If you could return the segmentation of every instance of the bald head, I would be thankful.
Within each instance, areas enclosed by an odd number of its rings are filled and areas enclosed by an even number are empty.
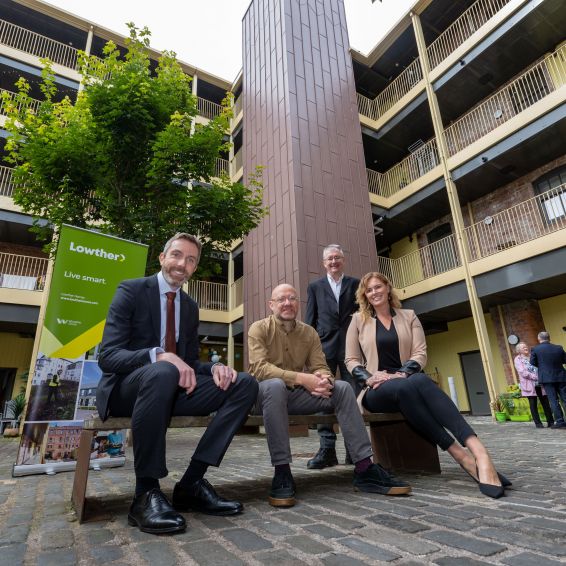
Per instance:
[[[269,302],[269,306],[274,316],[281,321],[292,321],[296,319],[299,308],[299,304],[298,295],[295,288],[291,285],[283,283],[273,289]]]

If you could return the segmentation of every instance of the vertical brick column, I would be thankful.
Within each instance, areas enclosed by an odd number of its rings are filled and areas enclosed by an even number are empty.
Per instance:
[[[244,300],[245,328],[267,313],[266,299],[272,288],[283,282],[292,283],[298,290],[304,305],[307,283],[321,274],[321,254],[324,244],[338,242],[346,249],[349,273],[358,276],[375,268],[377,260],[355,88],[343,0],[253,0],[243,20],[244,178],[258,165],[264,165],[264,202],[270,214],[244,241],[245,296]]]

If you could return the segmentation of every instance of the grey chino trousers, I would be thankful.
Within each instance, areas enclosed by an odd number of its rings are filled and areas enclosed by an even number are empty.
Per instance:
[[[372,455],[372,449],[363,419],[360,413],[352,387],[348,383],[341,381],[336,381],[332,396],[328,399],[313,396],[306,389],[299,387],[289,390],[283,380],[278,378],[272,378],[260,382],[258,397],[253,412],[263,415],[264,423],[271,460],[273,466],[290,463],[292,460],[288,430],[288,414],[299,414],[335,413],[341,429],[348,450],[354,463]]]

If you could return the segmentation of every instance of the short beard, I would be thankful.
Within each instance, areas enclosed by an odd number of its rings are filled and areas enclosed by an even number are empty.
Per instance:
[[[169,285],[171,288],[180,289],[183,285],[185,283],[188,281],[188,278],[183,279],[183,281],[179,284],[175,281],[171,280],[170,275],[163,270],[162,269],[162,274],[164,279]]]

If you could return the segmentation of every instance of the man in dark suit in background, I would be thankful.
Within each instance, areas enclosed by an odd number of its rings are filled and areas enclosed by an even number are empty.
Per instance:
[[[157,534],[179,532],[186,529],[185,518],[176,511],[192,509],[214,515],[232,515],[242,512],[242,503],[222,499],[204,478],[208,465],[219,465],[234,435],[245,420],[257,396],[258,384],[249,374],[241,373],[219,363],[203,363],[199,361],[198,306],[181,288],[197,268],[202,246],[199,240],[190,234],[178,233],[166,243],[160,257],[161,271],[153,276],[124,281],[119,285],[108,313],[98,363],[104,373],[97,389],[97,407],[101,418],[131,416],[136,484],[135,496],[128,515],[128,522],[143,531]],[[216,415],[205,431],[182,478],[175,486],[171,504],[160,489],[159,480],[168,474],[165,459],[165,436],[172,415],[208,415],[215,411]]]
[[[545,331],[541,331],[537,336],[539,344],[531,349],[530,363],[534,366],[538,368],[538,383],[544,386],[554,417],[555,422],[550,428],[566,428],[563,411],[560,405],[560,398],[565,409],[566,409],[566,370],[563,368],[566,363],[566,353],[563,347],[550,343],[550,337],[549,333]]]
[[[341,246],[337,244],[330,244],[323,249],[322,261],[327,275],[310,283],[307,290],[307,307],[304,322],[317,330],[329,369],[336,376],[339,367],[340,379],[350,383],[357,395],[359,386],[353,380],[344,363],[346,334],[353,314],[357,309],[355,294],[359,284],[359,279],[344,275],[345,257]],[[307,464],[308,469],[320,469],[338,464],[335,447],[336,436],[331,425],[319,425],[320,447],[318,452]],[[345,463],[351,463],[348,453]]]

